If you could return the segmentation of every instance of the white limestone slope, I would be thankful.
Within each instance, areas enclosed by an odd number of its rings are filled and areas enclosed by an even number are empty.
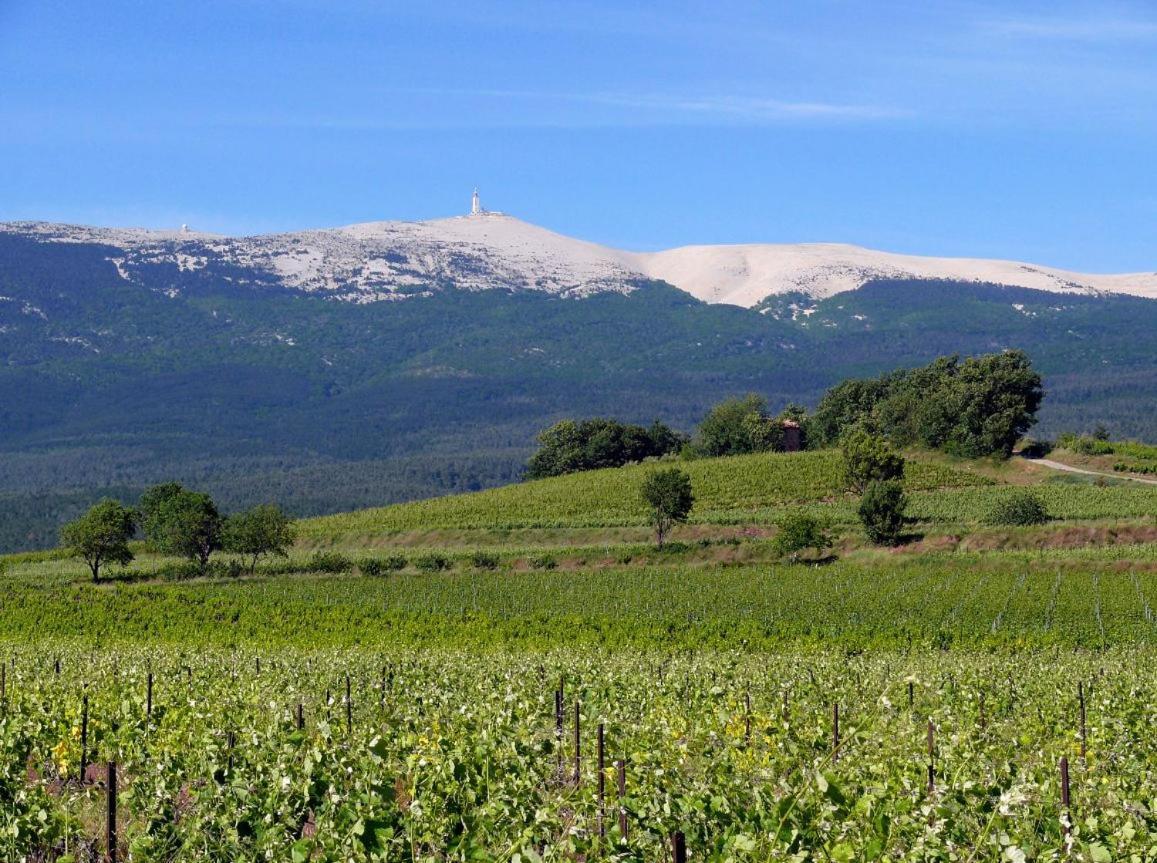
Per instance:
[[[567,297],[581,297],[605,291],[631,292],[642,276],[630,266],[630,255],[556,233],[499,213],[485,213],[420,222],[382,221],[335,228],[245,237],[230,237],[184,232],[97,228],[39,223],[0,224],[0,230],[22,233],[51,242],[91,242],[117,247],[124,252],[110,257],[121,277],[132,282],[144,267],[175,263],[180,271],[201,269],[213,263],[248,268],[287,287],[308,292],[323,292],[336,299],[357,302],[403,299],[438,289],[482,290],[486,289],[535,290]]]
[[[34,236],[48,242],[96,242],[121,250],[108,256],[122,278],[134,282],[150,267],[149,284],[157,290],[180,292],[179,284],[156,286],[157,265],[175,264],[178,274],[220,265],[249,270],[252,276],[222,276],[238,283],[270,283],[357,303],[404,299],[446,289],[475,290],[535,290],[566,297],[582,297],[603,292],[631,292],[643,278],[664,281],[704,301],[754,307],[769,296],[797,291],[819,299],[858,288],[874,279],[942,279],[1000,284],[1066,294],[1122,293],[1157,299],[1157,273],[1092,275],[1009,261],[900,255],[840,244],[768,244],[688,246],[659,252],[627,252],[568,237],[500,213],[486,213],[420,222],[382,221],[336,228],[244,237],[229,237],[185,231],[93,228],[42,223],[0,224],[0,230]]]
[[[651,277],[668,282],[705,301],[752,307],[769,296],[797,291],[818,299],[859,288],[872,279],[918,278],[990,283],[1061,293],[1121,293],[1157,299],[1157,273],[1122,275],[1089,275],[1011,261],[959,258],[939,258],[894,254],[841,244],[755,244],[737,245],[691,246],[635,256],[641,270]]]

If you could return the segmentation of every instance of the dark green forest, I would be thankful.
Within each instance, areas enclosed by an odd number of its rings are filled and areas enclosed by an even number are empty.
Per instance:
[[[1116,438],[1157,438],[1155,350],[1157,302],[1129,297],[1067,296],[981,284],[907,281],[881,282],[820,302],[784,296],[758,310],[704,304],[662,283],[645,283],[630,295],[602,294],[576,301],[532,292],[463,292],[440,284],[431,297],[358,305],[287,290],[259,273],[212,266],[195,272],[165,271],[135,285],[121,280],[109,259],[117,250],[92,244],[39,243],[17,236],[0,236],[0,551],[54,545],[58,526],[104,495],[131,501],[153,483],[174,479],[210,492],[226,512],[272,500],[296,515],[309,515],[500,484],[518,479],[541,429],[561,419],[604,415],[647,426],[656,419],[687,433],[721,398],[752,392],[764,395],[773,413],[792,402],[813,406],[828,387],[848,377],[866,377],[950,354],[972,355],[1020,347],[1044,376],[1045,398],[1035,435],[1087,430],[1102,422]],[[793,314],[792,304],[816,307],[809,316]]]

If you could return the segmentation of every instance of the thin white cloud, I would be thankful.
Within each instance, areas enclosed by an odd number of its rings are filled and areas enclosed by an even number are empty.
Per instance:
[[[671,96],[595,95],[582,98],[607,104],[700,116],[715,116],[756,123],[789,120],[881,120],[910,116],[911,112],[899,109],[869,104],[850,104],[815,101],[789,101],[777,99],[723,95],[689,96]]]
[[[984,27],[989,31],[1005,36],[1035,39],[1081,42],[1110,42],[1143,41],[1157,39],[1157,20],[1106,17],[1071,19],[1038,17],[1040,18],[1009,18],[986,21]]]
[[[686,94],[627,92],[554,92],[496,89],[416,90],[425,94],[496,100],[515,100],[524,103],[524,109],[533,113],[533,103],[550,103],[556,106],[565,103],[602,107],[624,112],[622,119],[630,125],[697,122],[702,121],[759,124],[793,121],[873,121],[910,117],[914,112],[889,106],[805,100],[791,100],[723,94]],[[603,116],[599,122],[603,125],[609,118]]]

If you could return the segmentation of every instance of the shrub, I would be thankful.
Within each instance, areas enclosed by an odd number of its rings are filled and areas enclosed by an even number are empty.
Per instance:
[[[844,461],[845,483],[854,490],[862,494],[869,484],[875,481],[897,480],[903,477],[905,464],[902,456],[890,447],[887,441],[881,437],[870,434],[863,429],[857,428],[845,435],[840,444]]]
[[[227,561],[215,561],[210,563],[208,571],[209,575],[214,577],[237,578],[248,572],[252,574],[252,570],[247,570],[243,563],[239,560],[229,560]]]
[[[777,523],[778,531],[772,542],[772,547],[778,556],[787,556],[793,561],[797,561],[802,551],[813,548],[818,556],[833,546],[833,542],[825,524],[815,517],[801,510],[792,510],[783,515]]]
[[[403,570],[408,565],[408,560],[404,555],[398,554],[394,554],[388,556],[381,560],[381,564],[386,571],[395,572]]]
[[[474,568],[488,570],[494,570],[498,568],[499,564],[499,557],[494,554],[480,551],[476,551],[471,555],[470,562]]]
[[[171,561],[162,564],[152,571],[154,576],[166,581],[180,581],[194,578],[204,575],[199,565],[193,562],[187,561],[175,562]]]
[[[990,525],[1003,526],[1026,526],[1046,523],[1050,518],[1045,506],[1039,497],[1029,490],[1016,490],[996,501],[984,520]]]
[[[1027,458],[1042,458],[1047,456],[1053,449],[1053,445],[1050,441],[1030,439],[1025,442],[1021,450],[1021,454]]]
[[[336,552],[315,552],[305,565],[307,571],[320,573],[337,574],[350,572],[353,568],[353,561],[346,555]]]
[[[381,576],[385,571],[382,560],[378,558],[369,557],[359,559],[357,563],[357,568],[362,575],[373,577]]]
[[[1058,438],[1057,445],[1075,453],[1088,456],[1113,454],[1116,450],[1112,443],[1106,438],[1091,436],[1080,436],[1070,433],[1063,433]]]
[[[907,499],[900,482],[894,479],[870,482],[865,490],[858,509],[858,516],[870,541],[879,545],[895,545],[899,541],[904,523],[904,513],[907,503]]]
[[[447,557],[438,553],[424,554],[415,559],[414,563],[417,569],[423,572],[435,572],[447,570],[452,567],[452,561]]]
[[[551,554],[546,554],[530,560],[531,567],[535,569],[542,569],[551,570],[557,567],[557,560]]]

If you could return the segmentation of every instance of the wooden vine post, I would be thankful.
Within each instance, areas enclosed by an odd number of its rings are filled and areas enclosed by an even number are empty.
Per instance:
[[[574,704],[573,750],[573,774],[572,778],[573,784],[576,788],[580,785],[581,777],[581,748],[580,725],[580,700],[576,698]]]
[[[686,863],[685,835],[681,832],[677,831],[672,834],[671,842],[672,846],[672,855],[674,863]]]
[[[839,756],[840,739],[839,722],[839,711],[838,702],[833,705],[833,718],[832,722],[833,732],[833,747],[832,758],[833,762],[838,760]]]
[[[563,716],[563,693],[561,689],[556,689],[555,694],[555,740],[557,753],[556,756],[556,770],[561,775],[563,767],[563,756],[562,752],[563,730],[564,721]]]
[[[606,778],[604,724],[600,722],[597,729],[597,791],[598,813],[598,830],[600,838],[605,838],[606,831],[605,826],[605,782]]]
[[[932,719],[928,719],[927,738],[928,762],[927,772],[928,784],[928,793],[931,794],[935,789],[935,727]]]
[[[117,765],[114,760],[107,763],[107,790],[106,845],[108,863],[116,863],[117,859]]]
[[[1066,838],[1070,835],[1071,826],[1070,797],[1070,788],[1068,762],[1067,757],[1062,756],[1059,763],[1061,784],[1062,824],[1063,832]]]
[[[347,673],[345,676],[345,698],[346,728],[347,736],[352,733],[352,708],[351,685],[350,675]]]
[[[619,830],[622,843],[626,844],[628,840],[628,815],[625,803],[626,791],[626,780],[625,761],[620,759],[615,762],[617,773],[617,788],[619,804]]]
[[[751,740],[751,734],[752,712],[750,691],[745,693],[745,744],[749,745]]]

